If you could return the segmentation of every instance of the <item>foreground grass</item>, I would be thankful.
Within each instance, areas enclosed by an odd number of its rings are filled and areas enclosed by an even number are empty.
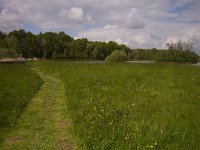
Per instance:
[[[200,68],[185,65],[151,64],[74,64],[65,62],[49,61],[44,62],[39,62],[32,64],[49,74],[61,79],[64,83],[67,106],[70,112],[74,129],[74,134],[79,145],[79,149],[174,149],[178,149],[193,150],[200,149],[200,80],[199,76],[200,72]]]
[[[24,65],[22,64],[11,64],[13,65],[5,64],[0,64],[0,144],[3,140],[4,136],[9,130],[11,128],[15,126],[17,120],[21,113],[32,98],[39,88],[41,81],[35,73],[34,73]]]
[[[39,70],[34,69],[44,82],[39,91],[31,101],[25,111],[21,116],[15,128],[14,127],[6,137],[5,141],[0,147],[2,149],[16,150],[39,149],[46,149],[50,150],[61,149],[66,150],[64,149],[70,150],[76,147],[72,143],[70,139],[69,133],[70,121],[65,113],[67,112],[64,92],[64,88],[63,84],[60,80],[53,77],[49,74],[45,74]]]

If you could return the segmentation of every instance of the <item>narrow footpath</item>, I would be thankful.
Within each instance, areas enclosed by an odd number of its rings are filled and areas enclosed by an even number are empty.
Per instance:
[[[9,149],[10,150],[65,150],[70,150],[75,149],[75,145],[71,142],[70,131],[70,122],[67,115],[66,101],[64,93],[64,86],[62,82],[58,79],[48,74],[46,74],[36,69],[34,69],[38,74],[44,83],[43,84],[38,92],[28,105],[24,112],[22,114],[17,123],[16,127],[9,133],[4,142],[2,146],[0,145],[1,149],[5,150]]]

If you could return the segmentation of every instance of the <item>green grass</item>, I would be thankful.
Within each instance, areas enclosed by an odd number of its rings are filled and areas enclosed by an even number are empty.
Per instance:
[[[32,68],[40,77],[43,80],[43,84],[40,89],[31,101],[22,115],[21,115],[15,128],[13,128],[5,138],[5,142],[1,145],[0,143],[0,148],[3,150],[16,150],[39,149],[45,149],[49,150],[62,149],[73,149],[76,145],[71,141],[70,132],[69,134],[71,124],[68,116],[67,115],[66,102],[64,92],[64,85],[59,79],[54,77],[50,74],[43,73],[42,71],[35,68]]]
[[[41,81],[37,75],[33,72],[26,66],[22,64],[0,64],[0,144],[3,140],[3,139],[10,129],[14,127],[18,118],[39,88],[40,84],[41,86]]]
[[[63,81],[65,87],[66,103],[71,116],[74,130],[74,137],[80,149],[166,149],[173,150],[177,149],[194,150],[200,149],[200,77],[200,68],[188,65],[162,64],[76,64],[59,61],[44,61],[33,63],[32,65]]]

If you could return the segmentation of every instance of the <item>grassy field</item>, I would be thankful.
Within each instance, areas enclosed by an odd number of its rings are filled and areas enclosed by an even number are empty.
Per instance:
[[[200,149],[200,77],[200,68],[187,65],[176,64],[86,64],[76,64],[60,61],[44,61],[29,64],[48,74],[63,81],[65,88],[65,92],[66,106],[70,112],[73,125],[74,140],[78,145],[80,149],[166,149],[173,150],[177,149],[194,150]]]
[[[34,95],[37,91],[42,82],[35,73],[31,71],[28,67],[22,64],[0,64],[0,143],[2,142],[5,134],[7,134],[7,133],[9,129],[14,127],[18,118]]]

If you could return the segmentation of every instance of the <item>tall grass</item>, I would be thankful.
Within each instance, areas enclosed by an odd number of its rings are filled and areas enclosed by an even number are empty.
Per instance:
[[[31,71],[28,67],[22,64],[0,64],[0,142],[2,142],[3,135],[11,128],[15,125],[16,121],[20,114],[24,109],[25,107],[32,98],[37,91],[41,83],[41,81],[36,74]]]
[[[36,65],[45,71],[62,79],[65,84],[66,96],[66,104],[71,113],[74,129],[74,133],[78,140],[80,148],[87,149],[171,149],[182,149],[189,150],[200,149],[200,80],[199,76],[200,72],[200,68],[187,65],[159,64],[76,64],[52,61],[50,62],[41,62],[32,65]]]

